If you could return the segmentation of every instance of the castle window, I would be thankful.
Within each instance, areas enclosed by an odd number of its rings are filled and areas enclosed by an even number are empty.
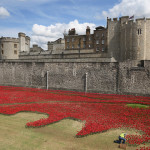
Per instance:
[[[102,49],[102,52],[106,51],[105,50],[104,46]]]
[[[89,48],[91,48],[91,45],[89,43]]]
[[[69,42],[69,39],[67,39],[67,42]]]
[[[102,33],[102,37],[104,37],[104,33]]]
[[[96,40],[96,44],[99,44],[99,40]]]
[[[3,49],[3,44],[1,46]]]
[[[96,51],[99,51],[99,47],[96,47]]]
[[[86,41],[85,37],[83,37],[83,41]]]
[[[74,44],[73,43],[72,48],[74,48]]]
[[[99,37],[99,35],[100,34],[96,33],[96,37]]]
[[[102,40],[102,44],[104,44],[104,40]]]
[[[14,54],[17,54],[17,50],[14,50]]]
[[[74,38],[72,38],[72,42],[74,42]]]
[[[14,48],[17,48],[17,44],[14,44]]]
[[[67,49],[69,49],[69,45],[67,45]]]
[[[1,53],[4,54],[4,51],[2,49]]]
[[[80,44],[78,44],[78,48],[80,48]]]
[[[91,37],[89,37],[89,42],[91,39]]]
[[[141,33],[141,29],[138,29],[138,35],[142,34]]]
[[[84,42],[83,47],[84,48],[86,48],[86,44]]]

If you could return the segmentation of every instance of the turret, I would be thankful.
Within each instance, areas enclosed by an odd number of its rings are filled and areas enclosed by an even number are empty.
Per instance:
[[[29,52],[30,50],[30,37],[26,36],[26,34],[24,33],[20,33],[22,32],[18,33],[19,41],[19,46],[20,44],[19,51],[22,52]]]
[[[28,36],[26,36],[26,51],[29,52],[30,50],[30,37]]]
[[[25,34],[20,32],[19,34],[18,32],[19,42],[19,51],[22,52],[26,51],[25,44],[25,37],[26,35]]]
[[[53,50],[53,43],[49,41],[48,40],[47,46],[48,44],[48,50],[51,51]]]
[[[120,16],[120,21],[121,25],[127,23],[129,20],[129,16],[122,16],[121,18]]]
[[[19,51],[22,52],[26,51],[25,44],[25,37],[26,35],[25,34],[20,32],[19,34],[18,32],[19,42]]]

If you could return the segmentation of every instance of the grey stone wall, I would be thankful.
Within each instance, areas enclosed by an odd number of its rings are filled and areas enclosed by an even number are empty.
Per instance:
[[[119,86],[118,92],[126,94],[127,93],[129,93],[141,95],[150,95],[150,61],[144,61],[143,65],[139,63],[136,64],[138,65],[133,64],[133,61],[129,61],[127,62],[123,62],[119,63]]]
[[[140,66],[139,62],[135,62],[131,61],[118,63],[116,62],[82,62],[78,61],[74,62],[70,61],[66,62],[41,62],[23,61],[15,61],[11,60],[11,61],[0,62],[0,85],[22,86],[27,87],[46,88],[47,84],[47,76],[46,74],[48,70],[48,81],[49,89],[59,89],[66,90],[85,91],[85,75],[87,72],[87,88],[88,92],[110,93],[127,94],[150,95],[150,61],[146,61]]]
[[[48,84],[50,89],[62,89],[71,90],[84,91],[85,89],[85,73],[88,73],[87,82],[88,91],[99,91],[106,92],[115,93],[116,89],[116,73],[117,63],[113,63],[103,62],[104,63],[94,62],[89,63],[83,62],[67,62],[63,63],[57,62],[11,62],[7,61],[5,62],[0,62],[0,85],[24,86],[27,87],[46,88],[47,79],[46,76],[47,71],[49,71],[48,80]]]

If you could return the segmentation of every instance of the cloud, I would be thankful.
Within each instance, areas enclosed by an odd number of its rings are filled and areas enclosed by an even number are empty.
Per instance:
[[[32,33],[33,31],[31,38],[31,44],[37,44],[44,48],[45,49],[47,49],[47,42],[49,41],[53,41],[59,38],[63,38],[63,34],[65,31],[68,32],[68,30],[72,28],[76,28],[76,32],[79,34],[85,34],[86,30],[87,25],[88,26],[91,28],[91,32],[95,29],[96,25],[92,23],[79,23],[78,20],[75,20],[68,23],[69,24],[61,23],[57,23],[53,25],[47,26],[40,25],[36,24],[34,24],[32,28]]]
[[[3,7],[0,7],[0,18],[4,18],[10,16],[9,12],[7,11],[8,10]]]
[[[98,15],[94,18],[100,19],[98,20],[103,19],[108,17],[110,18],[122,16],[130,16],[134,15],[136,18],[143,17],[150,17],[150,10],[149,8],[150,4],[150,0],[121,0],[120,3],[119,3],[115,5],[107,11],[102,11],[102,14],[100,15]]]

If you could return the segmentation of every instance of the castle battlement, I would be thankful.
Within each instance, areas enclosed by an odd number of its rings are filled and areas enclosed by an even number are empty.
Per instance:
[[[7,37],[2,37],[1,36],[0,41],[7,42],[19,42],[19,38]]]
[[[125,20],[129,20],[129,16],[123,16],[119,18],[108,18],[107,16],[107,21],[116,22],[120,22]]]
[[[25,35],[27,34],[20,32],[18,33],[18,37],[22,37],[21,36],[23,37],[27,36]]]
[[[121,27],[123,27],[127,25],[132,25],[130,26],[135,25],[139,25],[139,23],[142,27],[144,24],[145,23],[146,23],[150,21],[150,18],[144,18],[146,17],[142,18],[139,18],[131,20],[130,20],[129,16],[123,16],[119,18],[108,18],[107,16],[107,23],[110,24],[111,22],[112,26],[114,24],[115,26],[117,22],[117,25],[119,23]]]
[[[150,18],[144,18],[146,17],[142,18],[138,18],[134,20],[130,20],[129,17],[130,16],[123,16],[119,18],[108,18],[107,16],[107,21],[110,22],[118,22],[122,23],[126,21],[129,22],[136,22],[134,23],[141,21],[149,21],[150,19]]]
[[[28,36],[26,36],[26,40],[30,40],[30,37]]]
[[[136,21],[145,21],[145,18],[137,18]]]
[[[118,18],[113,18],[113,21],[118,21]]]

